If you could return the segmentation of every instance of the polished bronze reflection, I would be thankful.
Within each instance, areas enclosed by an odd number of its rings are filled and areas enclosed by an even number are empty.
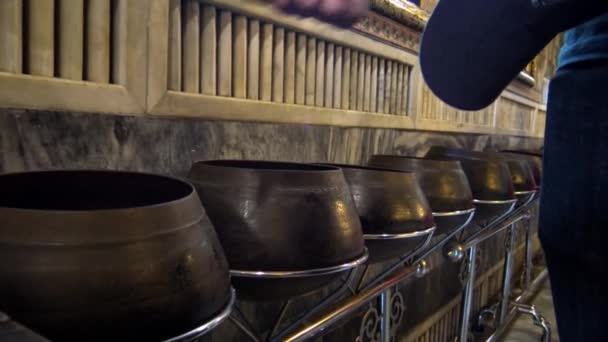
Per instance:
[[[327,164],[341,168],[348,183],[360,218],[366,245],[369,249],[371,262],[377,262],[406,255],[412,252],[425,241],[433,232],[434,223],[432,213],[426,198],[413,173],[352,165],[334,164]]]
[[[472,195],[468,180],[461,166],[459,161],[443,160],[436,160],[404,156],[388,155],[373,155],[369,162],[370,166],[415,172],[419,183],[428,200],[433,212],[437,228],[435,235],[446,234],[461,227],[469,218],[474,207]]]
[[[304,294],[322,287],[365,258],[365,248],[361,227],[348,185],[341,170],[334,167],[294,163],[237,160],[197,161],[191,168],[190,176],[224,246],[233,276],[233,282],[240,295],[258,298],[284,298]]]
[[[540,188],[542,181],[542,155],[533,154],[526,151],[521,152],[516,150],[505,150],[500,153],[511,158],[517,158],[522,159],[527,161],[528,165],[532,171],[533,177],[534,175],[534,180],[538,188]]]
[[[174,178],[148,174],[110,171],[49,171],[0,175],[0,289],[0,309],[13,318],[52,340],[69,341],[161,340],[180,335],[206,322],[220,312],[229,301],[230,293],[228,266],[219,242],[194,189],[190,184]]]
[[[533,171],[528,160],[527,160],[522,157],[509,155],[504,153],[489,151],[482,152],[474,151],[466,151],[467,155],[473,158],[488,160],[493,160],[506,162],[510,172],[515,194],[518,200],[518,206],[525,203],[532,199],[538,189],[537,183],[536,183]],[[496,181],[497,174],[492,174],[492,181]]]
[[[474,219],[478,224],[486,224],[490,221],[510,211],[513,207],[517,199],[515,195],[515,190],[508,163],[501,158],[483,153],[435,146],[430,149],[426,155],[426,158],[455,160],[459,160],[469,181],[473,195],[476,211]]]
[[[516,196],[518,199],[518,205],[521,205],[531,200],[538,191],[539,187],[538,187],[535,179],[533,170],[528,160],[522,158],[506,155],[508,154],[499,153],[499,157],[506,161],[509,167],[513,182]]]

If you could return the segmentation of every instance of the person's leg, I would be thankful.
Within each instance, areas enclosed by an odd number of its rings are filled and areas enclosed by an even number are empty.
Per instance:
[[[608,341],[608,227],[608,61],[599,63],[577,65],[559,72],[551,83],[550,88],[545,139],[543,178],[540,217],[540,237],[546,256],[553,292],[556,315],[561,341],[566,342],[591,341]]]
[[[606,317],[606,307],[608,303],[606,299],[606,281],[598,282],[599,278],[583,271],[579,270],[580,264],[572,261],[568,257],[563,258],[549,252],[546,257],[549,270],[557,322],[559,331],[556,331],[556,327],[552,327],[554,335],[559,333],[560,340],[565,342],[583,341],[587,342],[598,341],[608,341],[608,329]]]

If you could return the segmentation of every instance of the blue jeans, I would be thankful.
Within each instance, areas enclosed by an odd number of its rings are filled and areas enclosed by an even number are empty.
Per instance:
[[[562,342],[597,341],[608,341],[608,93],[608,60],[576,64],[559,70],[550,85],[545,141],[542,190],[539,233],[546,257],[552,288],[560,338]]]

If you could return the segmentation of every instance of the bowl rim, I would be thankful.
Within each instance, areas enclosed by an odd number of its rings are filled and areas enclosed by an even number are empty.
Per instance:
[[[404,233],[392,234],[363,234],[365,240],[390,240],[407,239],[416,237],[425,236],[432,234],[436,230],[437,226],[433,225],[418,231]]]
[[[16,206],[0,205],[0,210],[9,210],[25,212],[39,213],[43,214],[48,213],[75,214],[106,213],[117,213],[135,210],[156,209],[163,207],[177,205],[181,203],[186,202],[197,196],[196,190],[190,181],[180,177],[149,172],[132,171],[128,170],[100,169],[78,169],[59,169],[37,170],[17,172],[0,173],[0,179],[9,177],[48,174],[94,174],[114,175],[118,174],[132,176],[142,176],[156,178],[162,178],[183,186],[187,187],[187,193],[174,199],[151,204],[130,206],[126,207],[111,207],[107,208],[79,210],[75,209],[59,209],[29,208]]]
[[[371,160],[375,157],[388,158],[392,159],[413,160],[424,162],[428,162],[429,164],[433,163],[438,165],[451,166],[453,167],[458,166],[458,169],[462,169],[462,165],[460,164],[460,160],[454,159],[445,158],[437,157],[423,157],[403,155],[381,154],[374,154],[367,163],[370,164]],[[413,170],[409,172],[414,172],[418,170]]]
[[[319,173],[340,171],[340,169],[336,167],[314,163],[296,162],[291,161],[269,160],[239,159],[212,159],[208,160],[199,160],[192,163],[191,170],[200,167],[211,167],[220,169],[241,170],[250,172],[269,173],[293,173],[310,172]],[[263,165],[270,166],[274,165],[283,166],[286,168],[260,167],[253,167],[256,165]]]
[[[448,211],[442,211],[432,212],[433,217],[443,217],[456,216],[468,214],[475,212],[476,208],[472,207],[467,209]]]
[[[302,278],[327,275],[340,272],[347,271],[365,263],[368,260],[369,254],[367,247],[364,247],[363,253],[357,257],[341,264],[333,266],[318,268],[303,270],[281,271],[249,270],[230,269],[230,276],[248,278],[264,278],[268,279],[287,278]]]
[[[320,163],[318,164],[332,166],[336,167],[340,169],[350,169],[355,170],[368,171],[374,173],[385,173],[394,174],[409,175],[413,175],[416,173],[413,171],[403,170],[391,168],[389,167],[385,167],[370,165],[343,164],[339,163]]]
[[[160,342],[175,342],[190,341],[197,338],[202,336],[215,328],[228,318],[232,312],[232,310],[236,301],[236,294],[235,290],[231,286],[230,291],[230,296],[228,300],[224,305],[222,309],[214,316],[205,322],[198,326],[188,331],[176,336],[166,339]]]

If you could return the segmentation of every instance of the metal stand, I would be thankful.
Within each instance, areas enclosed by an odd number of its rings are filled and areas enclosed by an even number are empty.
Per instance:
[[[512,270],[513,258],[513,247],[515,243],[515,227],[512,223],[510,227],[507,231],[507,236],[505,246],[505,252],[503,274],[503,279],[501,295],[500,300],[498,320],[498,324],[502,324],[506,317],[509,307],[511,291]]]
[[[513,260],[512,249],[514,242],[513,228],[515,223],[521,220],[530,218],[530,214],[527,209],[532,202],[532,197],[517,209],[506,213],[493,221],[471,236],[465,241],[464,246],[468,249],[467,253],[466,266],[463,279],[463,288],[458,340],[462,342],[467,342],[469,338],[470,328],[470,320],[474,294],[477,245],[482,242],[494,236],[505,229],[509,228],[510,232],[505,253],[505,266],[503,276],[502,299],[499,308],[499,322],[503,322],[508,311],[509,298],[511,292],[512,264]]]
[[[538,311],[534,305],[527,305],[523,303],[527,301],[537,292],[548,276],[548,271],[545,269],[536,279],[532,280],[533,274],[533,252],[532,231],[529,223],[527,226],[525,240],[525,254],[522,287],[525,292],[512,302],[505,299],[504,294],[504,283],[503,286],[503,295],[501,303],[501,308],[500,323],[495,331],[485,342],[496,342],[518,313],[526,314],[531,316],[533,324],[543,329],[543,333],[541,337],[542,342],[551,342],[551,328],[549,323]],[[508,306],[510,304],[514,307],[509,310]],[[505,267],[507,267],[507,263],[505,259]]]
[[[424,275],[428,269],[420,264],[416,267],[410,266],[402,268],[394,273],[392,276],[373,288],[368,289],[358,294],[344,299],[337,304],[336,308],[326,310],[315,317],[309,325],[302,327],[285,338],[280,342],[305,341],[316,337],[342,319],[346,318],[355,311],[390,288],[398,284]],[[385,336],[386,333],[381,332],[381,336]],[[384,329],[382,324],[380,329]],[[273,341],[279,342],[278,339]],[[387,308],[390,308],[390,303]]]
[[[276,340],[280,340],[292,331],[296,330],[301,325],[313,315],[333,303],[340,298],[351,289],[351,286],[356,277],[357,269],[356,267],[349,272],[349,274],[341,286],[323,299],[312,308],[303,314],[287,327],[280,332],[275,337],[274,333],[279,327],[284,316],[283,310],[276,321],[266,341]],[[283,307],[286,308],[291,301],[288,300]]]
[[[517,298],[513,301],[513,307],[509,312],[503,324],[499,325],[495,332],[484,341],[489,342],[497,342],[518,313],[523,313],[531,316],[535,325],[540,327],[544,330],[541,339],[542,342],[551,342],[551,329],[549,323],[540,315],[535,307],[523,304],[531,299],[535,295],[546,280],[548,276],[548,271],[545,269],[533,280],[528,288]]]
[[[526,230],[525,243],[525,254],[523,276],[524,274],[523,284],[524,288],[529,288],[531,284],[534,275],[533,274],[534,270],[532,261],[533,257],[533,250],[532,231],[529,226]]]
[[[320,276],[332,274],[350,270],[355,268],[360,265],[364,264],[368,258],[368,251],[366,247],[363,254],[355,259],[336,266],[296,271],[272,271],[250,270],[239,270],[231,269],[229,273],[233,276],[248,278],[275,279],[294,278],[302,278]]]
[[[367,283],[364,283],[368,269],[368,265],[363,266],[363,271],[357,285],[354,289],[351,286],[354,279],[354,272],[349,282],[345,283],[346,289],[351,291],[351,294],[358,295],[375,289],[379,287],[381,282],[391,275],[397,270],[404,267],[408,260],[412,259],[419,251],[426,249],[430,242],[432,237],[434,227],[421,232],[424,234],[408,234],[412,237],[417,237],[423,235],[428,236],[413,251],[403,256],[377,276]],[[314,314],[328,307],[336,302],[342,296],[338,295],[331,295],[308,311],[297,320],[274,337],[271,338],[272,341],[283,341],[283,338],[294,332],[306,321]],[[384,331],[388,331],[386,334],[390,340],[391,309],[390,309],[391,294],[380,294],[387,302],[387,310],[381,313],[387,315],[388,319],[385,319],[387,326],[380,325],[380,333],[384,335]],[[384,329],[388,326],[388,330]]]
[[[180,335],[163,341],[164,342],[186,342],[194,340],[203,335],[211,331],[225,320],[230,314],[235,301],[235,292],[232,288],[229,301],[222,311],[218,315],[212,319],[201,325],[185,333]]]
[[[415,236],[428,236],[416,248],[393,263],[372,279],[366,282],[368,265],[356,265],[342,285],[316,305],[299,316],[296,320],[283,330],[278,331],[290,301],[284,304],[269,334],[265,339],[261,338],[259,333],[255,332],[237,308],[231,317],[231,321],[254,342],[269,341],[273,342],[294,341],[302,341],[317,336],[340,320],[348,316],[364,305],[379,297],[380,305],[379,313],[372,305],[368,311],[369,320],[364,319],[365,325],[361,328],[364,334],[382,342],[389,342],[402,315],[403,305],[398,303],[402,297],[397,291],[393,293],[393,288],[398,284],[417,277],[421,277],[428,273],[429,267],[424,259],[440,248],[468,225],[474,214],[474,209],[461,212],[449,213],[455,215],[467,215],[465,222],[441,240],[429,247],[434,229],[428,229]],[[356,287],[352,287],[357,273],[361,273]],[[345,298],[344,294],[350,291],[351,295]],[[272,274],[273,277],[280,277],[282,274]]]
[[[364,284],[365,277],[368,269],[366,264],[366,268],[360,279],[359,284],[356,289],[356,293],[364,291],[372,287],[380,282],[388,276],[397,269],[401,267],[420,252],[426,249],[430,243],[433,235],[429,233],[424,241],[417,247],[410,252],[404,255],[378,275],[375,278]]]
[[[551,342],[551,332],[550,325],[543,316],[539,313],[534,305],[530,305],[532,306],[516,303],[513,304],[518,313],[522,313],[527,314],[531,316],[535,325],[540,327],[543,329],[543,333],[541,337],[542,342]]]
[[[389,288],[380,294],[380,300],[381,321],[380,338],[380,342],[391,342],[391,300],[392,292],[390,288]]]
[[[487,308],[480,313],[478,325],[483,323],[487,317],[493,317],[496,330],[485,342],[495,342],[517,314],[522,313],[532,316],[533,323],[543,329],[543,342],[550,342],[551,332],[549,324],[534,306],[526,305],[522,303],[533,296],[546,278],[547,274],[546,269],[532,282],[533,267],[532,260],[533,256],[532,235],[530,224],[526,226],[525,261],[523,278],[523,285],[524,293],[513,302],[511,300],[511,285],[513,273],[513,250],[515,243],[515,222],[530,218],[530,213],[527,208],[533,202],[534,196],[530,197],[523,205],[506,217],[502,217],[487,226],[472,236],[464,244],[468,247],[464,281],[464,285],[458,341],[463,342],[468,342],[470,335],[470,318],[474,293],[476,262],[475,256],[477,245],[481,242],[495,235],[499,232],[508,229],[508,233],[505,243],[505,253],[502,288],[499,302]]]
[[[313,307],[302,314],[291,324],[281,331],[278,331],[292,301],[286,301],[283,305],[265,339],[252,326],[234,303],[234,290],[228,304],[215,318],[196,328],[179,336],[169,339],[163,342],[185,342],[193,340],[210,331],[230,316],[230,320],[254,342],[264,342],[304,341],[318,336],[368,303],[370,307],[364,318],[364,322],[368,321],[365,317],[372,318],[361,328],[373,341],[390,342],[403,313],[403,298],[395,288],[399,284],[421,277],[428,273],[429,267],[424,258],[439,248],[464,228],[465,224],[454,231],[434,245],[427,249],[430,242],[430,234],[415,251],[404,256],[373,279],[363,284],[367,272],[363,270],[356,289],[352,287],[361,268],[366,256],[337,267],[314,270],[311,274],[318,275],[330,272],[350,270],[343,284]],[[503,216],[486,226],[463,243],[467,255],[463,280],[464,287],[458,338],[462,342],[468,342],[471,312],[473,303],[478,244],[483,241],[508,228],[509,234],[506,247],[502,294],[499,309],[499,325],[486,342],[495,342],[518,313],[530,314],[534,324],[543,329],[543,342],[549,342],[551,337],[550,326],[534,306],[530,306],[523,304],[531,298],[547,277],[547,270],[542,271],[537,278],[532,281],[532,233],[528,230],[526,236],[525,281],[526,287],[521,296],[510,302],[514,239],[514,224],[519,221],[531,217],[526,207],[531,203],[526,203],[509,215]],[[283,276],[300,277],[310,275],[300,272],[268,272],[263,277],[279,278]],[[379,297],[380,311],[370,303]],[[244,276],[261,276],[247,272]],[[450,253],[446,253],[446,257],[450,257]],[[447,249],[453,254],[452,248]]]
[[[235,301],[235,291],[231,287],[230,292],[230,298],[222,310],[214,317],[189,331],[182,334],[162,341],[163,342],[187,342],[192,341],[208,333],[225,321],[231,314]],[[49,342],[49,340],[39,335],[33,331],[11,320],[9,316],[0,311],[0,341],[45,342]]]
[[[467,253],[465,275],[464,279],[465,281],[462,296],[461,312],[459,326],[459,341],[468,341],[468,337],[470,328],[470,317],[472,309],[476,268],[477,245],[475,244],[468,249]]]

